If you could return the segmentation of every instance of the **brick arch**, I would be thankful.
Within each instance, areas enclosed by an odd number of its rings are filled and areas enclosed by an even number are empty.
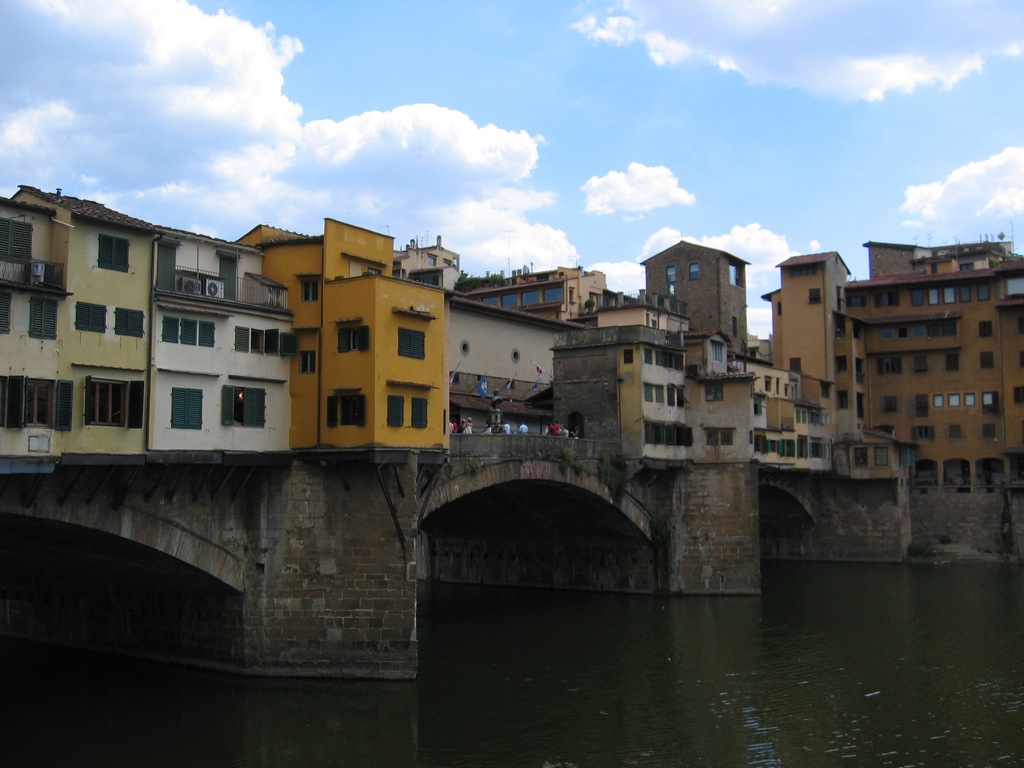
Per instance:
[[[441,470],[427,489],[417,517],[417,528],[435,511],[455,500],[494,486],[512,482],[542,481],[560,483],[598,497],[617,510],[649,541],[653,540],[651,514],[634,496],[627,492],[621,493],[618,499],[590,468],[590,462],[584,463],[584,469],[564,469],[561,462],[542,460],[502,460],[483,462],[467,459],[454,459]]]
[[[816,502],[816,493],[814,485],[805,475],[789,472],[769,472],[761,471],[758,480],[759,488],[772,490],[786,494],[802,508],[811,522],[817,524],[818,520],[812,510],[820,508],[820,502]]]

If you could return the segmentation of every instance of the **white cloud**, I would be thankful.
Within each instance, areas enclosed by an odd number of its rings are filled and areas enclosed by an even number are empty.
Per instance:
[[[723,70],[736,71],[753,83],[775,83],[853,99],[879,100],[892,91],[908,92],[928,84],[948,89],[967,76],[981,71],[986,59],[998,56],[1019,56],[1024,35],[1024,9],[1011,0],[984,0],[965,4],[959,0],[933,0],[926,10],[900,0],[836,0],[825,4],[815,0],[777,0],[770,2],[743,0],[701,0],[672,4],[657,0],[616,0],[607,11],[585,14],[573,27],[593,41],[618,46],[641,44],[657,66],[671,66],[694,60],[707,62]]]
[[[942,226],[946,237],[972,238],[976,235],[992,235],[1006,228],[1009,219],[1024,213],[1024,147],[1010,147],[984,160],[970,163],[954,170],[944,180],[906,187],[905,200],[899,211],[917,218],[904,222],[908,227]]]
[[[621,211],[640,213],[671,205],[691,205],[695,200],[694,195],[679,187],[678,180],[671,170],[663,166],[649,167],[635,162],[629,164],[626,172],[610,171],[603,177],[592,177],[580,188],[587,194],[585,212],[605,215]]]
[[[633,294],[646,286],[646,271],[642,263],[623,261],[621,262],[599,262],[589,265],[586,269],[600,271],[605,275],[607,288],[613,291]]]

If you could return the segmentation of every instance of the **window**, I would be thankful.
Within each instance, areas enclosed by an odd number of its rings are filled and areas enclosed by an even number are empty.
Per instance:
[[[1013,389],[1013,396],[1015,404],[1019,404],[1024,403],[1024,386],[1015,386]]]
[[[863,294],[848,294],[848,305],[851,307],[866,307],[866,296]]]
[[[643,387],[644,397],[645,402],[653,402],[654,398],[654,385],[644,383]]]
[[[725,346],[722,342],[712,341],[711,340],[710,345],[711,358],[713,362],[725,362]]]
[[[945,369],[948,371],[959,371],[959,357],[958,353],[947,353],[945,356]]]
[[[974,393],[964,393],[964,405],[967,407],[971,407],[975,406],[976,402],[976,398]]]
[[[929,305],[934,305],[939,303],[939,288],[932,288],[928,289],[927,296]]]
[[[0,292],[0,333],[10,333],[10,313],[12,298],[12,294],[4,292]]]
[[[983,369],[989,369],[994,368],[994,353],[991,351],[983,351],[979,353],[979,366]]]
[[[633,349],[628,349],[623,351],[623,365],[631,365],[633,362]]]
[[[144,395],[144,381],[116,381],[86,377],[85,386],[85,424],[93,426],[111,426],[135,428],[143,428]]]
[[[411,397],[411,425],[415,428],[427,428],[428,402],[427,398]]]
[[[404,398],[401,396],[387,395],[387,425],[390,426],[400,427],[404,425]]]
[[[212,348],[215,344],[215,323],[207,321],[197,321],[193,319],[164,316],[162,322],[161,340],[168,343],[180,343],[186,345],[199,346]]]
[[[994,414],[998,413],[998,392],[982,392],[982,414]]]
[[[915,416],[920,417],[927,417],[929,408],[927,395],[919,394],[915,396]]]
[[[115,310],[115,315],[114,330],[116,335],[127,336],[141,338],[144,336],[144,313],[140,310],[135,310],[117,307]]]
[[[674,265],[666,267],[666,281],[668,288],[668,295],[676,295],[676,268]]]
[[[709,429],[705,430],[706,436],[706,444],[714,446],[717,445],[733,445],[733,430]]]
[[[868,448],[863,446],[854,447],[854,466],[865,467],[868,465]]]
[[[562,287],[554,287],[543,290],[543,302],[562,302],[564,295],[564,291]]]
[[[801,371],[801,366],[802,362],[800,357],[791,357],[789,363],[789,370],[798,372]]]
[[[888,412],[894,412],[898,410],[898,398],[895,396],[883,396],[883,411]]]
[[[708,401],[721,401],[724,397],[724,391],[723,384],[719,382],[705,383],[705,399]]]
[[[202,411],[203,393],[201,389],[183,388],[171,388],[171,427],[177,429],[189,429],[198,430],[202,429]]]
[[[695,262],[688,264],[688,274],[690,280],[696,280],[700,278],[700,264]]]
[[[821,304],[821,293],[820,288],[810,288],[808,294],[808,304]]]
[[[960,424],[950,424],[948,427],[948,435],[950,439],[962,439],[962,428]]]
[[[97,332],[102,333],[106,331],[106,306],[78,301],[75,308],[75,330]]]
[[[398,328],[398,355],[401,356],[419,359],[425,359],[425,336],[424,332],[403,328]]]
[[[55,382],[50,380],[32,379],[20,379],[24,388],[24,426],[50,428],[54,426],[53,398]],[[71,389],[61,393],[68,398],[68,406],[70,406]],[[63,384],[70,385],[70,382],[59,382]],[[65,429],[71,428],[69,422]],[[70,423],[70,412],[67,417]]]
[[[889,465],[888,447],[881,446],[883,447],[875,447],[873,453],[874,465],[883,467]]]
[[[743,268],[741,264],[735,263],[729,263],[729,274],[730,284],[738,287],[742,287],[744,283],[743,278]]]
[[[944,407],[944,394],[934,394],[932,397],[932,406],[936,408],[940,408]]]
[[[899,305],[899,296],[898,292],[892,291],[886,291],[875,294],[875,307],[894,307]]]
[[[57,300],[39,297],[30,297],[29,336],[33,338],[50,339],[56,339]]]
[[[312,374],[316,373],[316,351],[300,351],[299,356],[299,369],[301,374]]]
[[[653,350],[646,346],[643,350],[644,364],[653,364],[654,360]]]
[[[959,301],[962,303],[967,303],[971,301],[971,287],[968,285],[964,285],[959,287]]]
[[[0,256],[8,256],[15,260],[26,261],[31,260],[31,245],[32,225],[26,222],[9,219],[0,219]]]
[[[99,239],[98,264],[99,268],[114,270],[127,273],[129,265],[129,243],[127,239],[100,234]]]
[[[254,353],[261,353],[264,351],[265,333],[262,329],[249,329],[249,352]]]
[[[338,352],[363,351],[369,350],[369,326],[359,326],[352,328],[339,328],[338,333]]]
[[[912,306],[923,306],[925,302],[925,294],[923,289],[913,289],[911,292],[911,302]]]
[[[506,307],[513,307],[518,306],[518,302],[519,298],[518,294],[512,293],[514,294],[506,294],[501,297],[501,306]]]
[[[354,425],[361,426],[365,425],[365,395],[358,394],[356,395],[346,395],[340,397],[340,423],[343,425]]]
[[[892,340],[896,338],[896,332],[895,328],[891,327],[883,327],[880,331],[880,336],[881,340]]]
[[[877,359],[877,370],[880,375],[892,374],[901,374],[901,357],[882,357]]]
[[[926,439],[930,440],[934,439],[934,427],[931,425],[919,425],[914,428],[914,436],[918,439]]]
[[[943,295],[943,303],[948,304],[955,303],[956,299],[956,290],[954,286],[948,286],[943,289],[942,297]]]
[[[317,302],[319,299],[319,281],[314,279],[305,279],[301,281],[301,298],[302,302]]]
[[[266,390],[258,388],[223,386],[221,396],[221,408],[222,424],[226,426],[265,427],[265,414]]]
[[[915,373],[920,372],[928,372],[927,355],[915,355],[913,358],[913,370]]]
[[[949,407],[959,407],[961,403],[961,398],[959,393],[951,393],[947,395],[946,402]]]
[[[982,423],[982,437],[986,439],[995,439],[997,436],[996,425],[993,423]]]
[[[529,291],[523,291],[521,298],[521,303],[524,305],[536,304],[541,302],[541,292],[538,290],[531,290]]]
[[[979,284],[976,289],[977,295],[977,301],[988,301],[991,297],[990,286],[986,284]]]
[[[840,409],[844,409],[844,410],[849,408],[849,395],[848,391],[844,390],[837,390],[837,408]]]
[[[843,355],[836,355],[835,358],[835,365],[836,373],[846,373],[848,370],[848,360],[847,356]]]
[[[991,321],[979,321],[978,326],[978,333],[979,337],[991,337],[993,333],[993,327]]]

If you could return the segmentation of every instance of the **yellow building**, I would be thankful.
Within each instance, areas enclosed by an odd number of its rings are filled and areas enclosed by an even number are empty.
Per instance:
[[[99,453],[109,456],[121,456],[124,461],[142,461],[146,450],[145,407],[151,326],[150,293],[152,278],[151,250],[155,231],[151,224],[117,212],[98,203],[22,185],[14,200],[53,209],[55,226],[50,241],[52,262],[61,265],[69,298],[54,308],[53,338],[57,340],[56,371],[54,453],[62,453],[62,463],[73,463],[77,458]],[[67,391],[60,391],[64,383],[70,383]]]
[[[323,236],[304,236],[262,225],[247,233],[239,242],[261,246],[265,252],[264,275],[286,286],[300,349],[291,371],[292,418],[291,448],[384,451],[391,449],[446,450],[448,442],[447,429],[448,378],[444,336],[446,301],[442,289],[392,278],[393,237],[327,218]]]
[[[561,320],[567,320],[583,316],[597,305],[606,289],[605,275],[598,271],[585,271],[577,268],[559,267],[555,269],[535,272],[526,267],[512,271],[512,275],[502,286],[481,288],[466,294],[471,298],[495,306],[525,311]]]

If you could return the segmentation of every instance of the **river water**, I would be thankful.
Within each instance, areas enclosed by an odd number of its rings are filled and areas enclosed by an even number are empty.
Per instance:
[[[0,765],[125,768],[232,766],[250,768],[326,766],[570,768],[644,766],[989,766],[1024,765],[1024,569],[1000,565],[906,566],[764,563],[761,597],[672,598],[424,585],[420,597],[420,675],[415,684],[246,679],[0,640]]]

